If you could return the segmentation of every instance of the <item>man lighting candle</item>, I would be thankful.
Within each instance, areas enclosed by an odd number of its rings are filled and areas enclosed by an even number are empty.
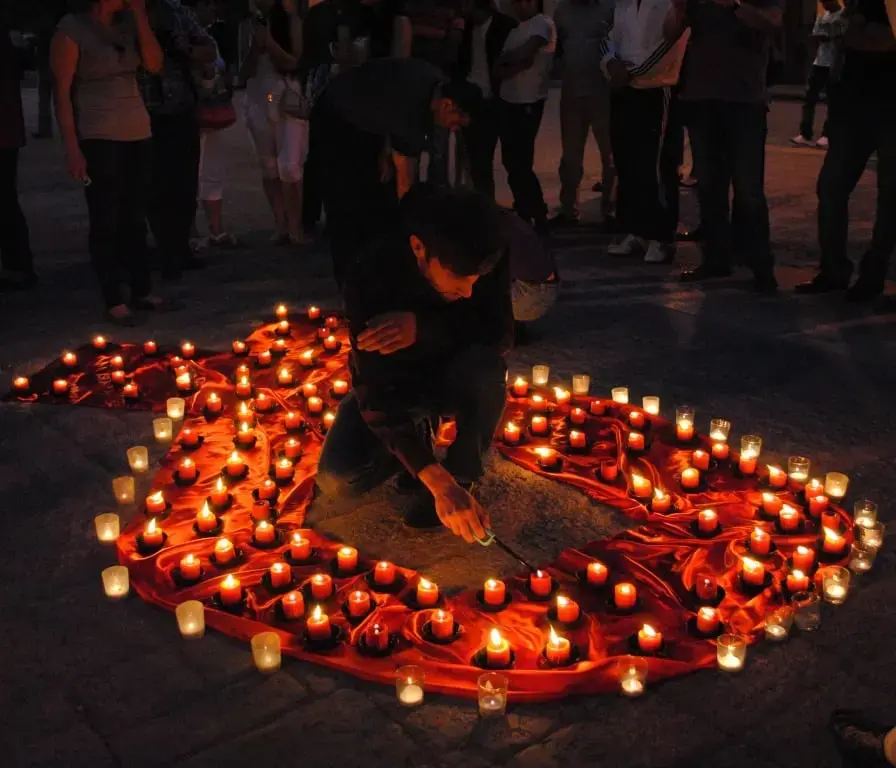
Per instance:
[[[505,353],[511,345],[513,326],[509,276],[500,214],[494,204],[475,193],[417,185],[402,200],[403,230],[375,244],[355,265],[345,284],[345,303],[352,346],[353,391],[341,402],[335,423],[328,432],[319,463],[317,484],[325,496],[349,498],[378,485],[402,467],[430,493],[433,501],[414,505],[405,516],[408,525],[425,529],[443,524],[468,542],[484,537],[489,517],[468,491],[483,474],[483,457],[489,448],[505,403]],[[453,414],[458,431],[441,464],[433,457],[432,434],[444,414]]]

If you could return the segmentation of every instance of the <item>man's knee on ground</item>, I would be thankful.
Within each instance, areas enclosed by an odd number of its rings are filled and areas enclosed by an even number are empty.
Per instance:
[[[329,500],[339,500],[355,498],[361,494],[362,490],[356,482],[356,476],[353,472],[331,466],[327,468],[321,460],[316,477],[316,483],[318,495]]]
[[[531,283],[519,280],[515,280],[512,285],[512,299],[514,319],[519,322],[531,322],[544,316],[554,304],[558,296],[560,283],[556,281],[541,283]]]

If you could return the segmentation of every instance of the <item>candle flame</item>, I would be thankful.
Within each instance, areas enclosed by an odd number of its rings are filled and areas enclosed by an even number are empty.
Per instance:
[[[553,627],[554,626],[550,626],[549,639],[549,645],[555,646],[559,644],[560,638],[556,633]]]
[[[272,564],[271,570],[277,573],[282,573],[287,568],[286,564],[279,562]]]
[[[810,551],[811,550],[807,547],[801,545],[796,548],[796,552],[803,556],[809,555]]]
[[[238,583],[236,579],[233,574],[228,574],[223,581],[222,584],[223,587],[231,588],[235,587]]]
[[[519,428],[516,424],[512,422],[508,422],[505,426],[505,431],[512,432],[518,432]]]
[[[758,538],[765,538],[767,535],[765,531],[761,528],[759,526],[755,526],[753,530],[752,535]]]
[[[550,456],[552,452],[552,448],[541,446],[536,448],[535,447],[535,452],[538,456],[542,458],[546,458]]]
[[[710,607],[700,607],[699,612],[701,617],[708,620],[714,618],[717,609]]]
[[[215,487],[216,491],[220,492],[225,490],[225,485],[222,477],[219,476],[216,482],[216,486]]]
[[[831,542],[839,542],[842,538],[837,532],[829,528],[825,527],[824,530],[824,537],[826,541]]]
[[[304,537],[300,533],[296,532],[292,534],[292,543],[298,545],[304,543]]]
[[[656,500],[663,500],[665,497],[665,493],[660,489],[655,489],[654,494]]]
[[[164,501],[163,491],[159,490],[152,493],[148,496],[148,499],[155,503],[162,502]]]
[[[331,335],[330,335],[326,337],[325,341],[328,343],[334,343],[336,340],[335,336]]]
[[[312,350],[308,350],[304,352],[303,352],[301,356],[302,358],[307,359],[311,359],[313,355],[313,351]]]
[[[649,624],[644,624],[641,631],[647,637],[654,637],[657,635],[657,631]]]
[[[319,620],[322,616],[322,612],[321,608],[318,604],[314,609],[312,613],[312,619]]]
[[[569,603],[569,598],[562,596],[557,596],[557,605],[558,609],[567,606]]]
[[[266,521],[262,521],[258,523],[257,529],[260,530],[265,530],[270,527],[270,523]]]
[[[801,580],[806,577],[805,576],[804,572],[800,570],[793,570],[792,572],[793,578]]]
[[[260,393],[257,398],[258,401],[264,401],[268,398],[267,397],[264,393]]]
[[[439,622],[443,621],[448,617],[445,611],[440,609],[436,611],[434,616],[435,620],[439,621]]]
[[[758,561],[748,557],[744,557],[742,560],[743,568],[750,571],[755,570],[762,567],[762,564]]]
[[[526,384],[526,382],[525,378],[521,377],[516,377],[514,384],[518,386],[522,386],[522,385]]]
[[[283,314],[287,312],[288,311],[286,306],[282,303],[277,305],[276,310],[275,310],[277,314]]]
[[[485,583],[485,587],[490,590],[494,590],[498,587],[499,583],[496,579],[488,579]]]
[[[424,589],[429,589],[432,587],[432,583],[426,579],[422,577],[421,577],[418,585]]]
[[[501,634],[498,628],[494,628],[490,631],[489,640],[489,644],[493,647],[499,647],[503,644],[503,639]]]
[[[184,558],[184,560],[187,564],[191,565],[195,564],[195,563],[197,559],[195,555],[191,553]]]
[[[186,469],[189,469],[193,464],[192,460],[186,457],[183,461],[181,466]]]
[[[215,393],[211,393],[208,399],[211,402],[217,402],[219,398],[217,394]]]
[[[312,581],[318,584],[325,583],[327,578],[325,574],[317,573],[312,576]]]
[[[238,451],[234,450],[231,454],[228,460],[231,463],[238,463],[243,462]]]
[[[288,468],[292,466],[292,465],[291,461],[287,458],[285,457],[281,459],[279,463],[280,467],[285,468],[283,469]]]
[[[208,502],[205,502],[199,514],[203,517],[208,517],[212,515],[212,513],[209,507]]]
[[[340,554],[341,554],[345,556],[350,556],[355,552],[354,548],[346,546],[340,549]]]
[[[147,525],[146,530],[147,533],[152,533],[156,532],[158,525],[157,527],[156,519],[152,518]]]
[[[221,538],[216,541],[215,550],[219,552],[227,551],[231,545],[229,539],[225,538]]]

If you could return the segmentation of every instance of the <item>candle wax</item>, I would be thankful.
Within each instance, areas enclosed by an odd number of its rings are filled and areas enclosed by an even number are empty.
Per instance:
[[[415,706],[419,704],[423,701],[424,695],[423,689],[418,685],[414,684],[410,684],[403,687],[399,694],[399,698],[402,704],[406,706]]]

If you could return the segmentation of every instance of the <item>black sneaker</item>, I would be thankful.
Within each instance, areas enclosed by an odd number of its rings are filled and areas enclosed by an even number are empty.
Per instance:
[[[865,768],[884,768],[891,765],[886,759],[884,751],[884,739],[891,727],[878,723],[860,711],[848,710],[838,710],[832,713],[828,726],[843,757],[845,765],[858,766]]]
[[[682,271],[680,278],[681,282],[699,282],[704,280],[729,277],[732,273],[731,267],[715,267],[703,264],[695,268]]]
[[[859,277],[855,284],[848,289],[846,293],[847,301],[854,302],[862,302],[871,301],[877,298],[883,294],[885,287],[884,280],[866,279]]]
[[[795,293],[805,295],[813,295],[838,291],[843,291],[847,289],[849,285],[849,277],[841,278],[830,277],[820,273],[811,280],[798,284],[794,289]]]

